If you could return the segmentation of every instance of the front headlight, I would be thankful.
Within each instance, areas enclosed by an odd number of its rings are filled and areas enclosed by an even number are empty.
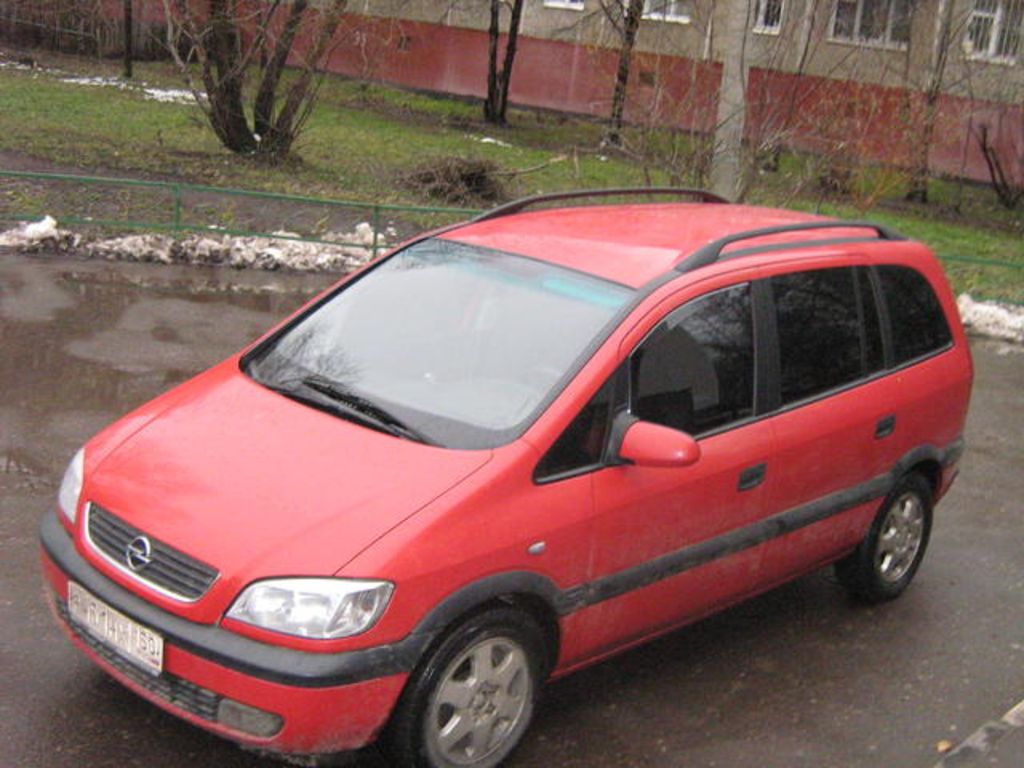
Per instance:
[[[236,600],[227,613],[227,617],[278,632],[316,639],[335,639],[359,634],[372,626],[383,612],[393,591],[393,586],[390,582],[353,580],[330,578],[285,578],[257,582],[248,586]]]
[[[64,474],[58,493],[58,503],[61,510],[70,523],[75,524],[77,509],[82,488],[84,471],[84,448],[80,448],[70,462]]]

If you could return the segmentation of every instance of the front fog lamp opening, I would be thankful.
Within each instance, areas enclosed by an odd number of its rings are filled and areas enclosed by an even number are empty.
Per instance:
[[[267,738],[273,736],[279,732],[283,725],[283,718],[279,715],[256,708],[227,698],[222,698],[218,706],[217,713],[217,722],[225,727],[259,737]]]
[[[364,632],[374,624],[387,606],[393,587],[389,582],[322,578],[289,578],[268,580],[255,583],[246,588],[227,613],[227,617],[269,630],[314,639],[333,639],[347,637]]]

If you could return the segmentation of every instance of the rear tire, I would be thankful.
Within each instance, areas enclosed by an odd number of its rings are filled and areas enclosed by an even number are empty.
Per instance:
[[[491,608],[468,618],[447,635],[411,677],[381,743],[393,763],[404,768],[495,768],[514,750],[530,722],[546,665],[546,651],[543,630],[529,614],[512,608]]]
[[[836,576],[845,589],[854,597],[869,603],[878,603],[896,598],[904,591],[913,578],[924,556],[929,539],[932,521],[932,493],[929,483],[919,474],[908,474],[902,478],[884,500],[867,535],[855,551],[835,564]]]

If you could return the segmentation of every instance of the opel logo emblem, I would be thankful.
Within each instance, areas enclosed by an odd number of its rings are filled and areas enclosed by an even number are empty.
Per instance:
[[[125,550],[125,560],[129,568],[133,571],[140,571],[150,564],[152,557],[152,548],[150,540],[145,536],[138,536],[131,541],[127,546]]]

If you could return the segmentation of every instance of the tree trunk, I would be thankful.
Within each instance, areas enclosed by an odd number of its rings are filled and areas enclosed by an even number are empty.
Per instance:
[[[267,138],[261,145],[261,152],[279,157],[287,154],[312,108],[315,98],[315,90],[313,80],[319,62],[324,58],[341,22],[343,12],[347,7],[347,0],[333,0],[330,6],[324,7],[320,12],[322,16],[317,35],[307,59],[295,82],[289,89],[283,105],[279,111]]]
[[[607,145],[621,146],[621,134],[624,118],[624,113],[632,54],[641,17],[643,12],[644,0],[629,0],[623,20],[622,43],[620,49],[609,124],[604,140]]]
[[[132,0],[124,0],[123,5],[123,16],[124,34],[123,38],[124,54],[123,74],[125,79],[131,79],[133,75],[134,32],[133,27],[133,4]]]
[[[717,117],[710,174],[711,191],[733,201],[742,198],[744,191],[743,141],[746,113],[746,85],[748,68],[745,55],[745,47],[749,0],[729,0],[720,49],[725,52],[718,101]]]
[[[928,203],[928,186],[930,175],[930,168],[929,157],[934,135],[937,112],[936,108],[938,97],[938,90],[930,90],[925,93],[924,113],[922,118],[921,133],[912,144],[912,155],[911,168],[906,199],[911,202]]]
[[[930,176],[929,156],[934,137],[937,114],[937,103],[941,90],[952,42],[952,26],[953,4],[950,0],[940,0],[938,8],[938,27],[931,58],[931,66],[928,80],[924,93],[924,109],[921,122],[921,133],[912,144],[911,172],[906,197],[908,201],[928,203],[928,184]]]
[[[508,103],[508,97],[514,61],[516,53],[521,18],[524,4],[524,0],[514,0],[509,25],[508,39],[506,45],[504,61],[500,76],[500,89],[497,118],[498,124],[505,125]]]
[[[501,4],[500,0],[490,0],[490,21],[488,33],[489,40],[488,59],[487,91],[484,103],[484,118],[487,122],[496,123],[498,119],[499,97],[498,52],[500,33],[500,10]]]
[[[292,5],[283,30],[265,67],[259,89],[254,102],[254,130],[262,138],[269,137],[273,124],[273,109],[276,99],[277,88],[298,30],[308,5],[307,0],[296,0]],[[269,16],[266,23],[271,23]]]
[[[244,70],[238,67],[240,41],[234,18],[235,4],[233,0],[210,0],[210,38],[207,49],[210,64],[204,73],[210,105],[210,114],[211,125],[226,148],[238,153],[251,153],[257,149],[257,143],[246,117],[243,100]]]

